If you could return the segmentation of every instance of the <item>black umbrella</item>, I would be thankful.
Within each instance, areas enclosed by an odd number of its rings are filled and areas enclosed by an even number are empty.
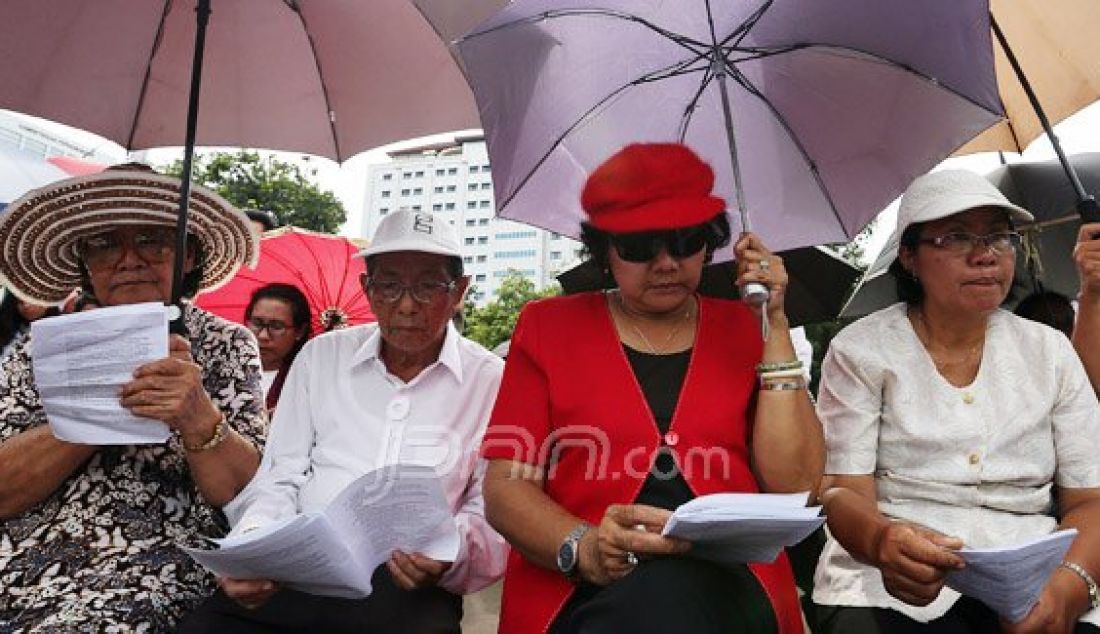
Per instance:
[[[831,320],[837,316],[845,299],[861,274],[859,270],[823,248],[811,247],[780,252],[790,277],[786,300],[786,312],[792,326]],[[592,261],[588,260],[556,276],[566,294],[610,288],[614,285]],[[731,299],[739,298],[735,282],[735,262],[728,261],[704,267],[699,290],[702,295]]]

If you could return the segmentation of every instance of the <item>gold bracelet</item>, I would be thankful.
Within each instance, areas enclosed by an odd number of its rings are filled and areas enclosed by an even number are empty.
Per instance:
[[[803,367],[802,361],[798,359],[780,362],[760,363],[756,365],[756,373],[761,374],[777,371],[800,369]]]
[[[225,440],[228,435],[228,424],[224,413],[215,427],[213,434],[210,439],[200,445],[188,445],[181,440],[181,444],[188,453],[196,453],[206,451],[215,448]]]

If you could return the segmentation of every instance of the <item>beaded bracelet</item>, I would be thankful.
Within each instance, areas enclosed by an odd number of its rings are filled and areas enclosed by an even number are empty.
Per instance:
[[[778,362],[760,363],[756,365],[756,373],[761,374],[771,372],[797,369],[801,369],[803,366],[802,360],[795,359],[794,360]]]
[[[195,453],[206,451],[215,448],[224,441],[228,434],[228,424],[224,413],[216,426],[212,435],[206,442],[200,445],[191,445],[183,444],[184,449],[188,452]]]
[[[779,391],[794,390],[801,390],[807,387],[805,380],[794,380],[792,381],[776,381],[762,382],[760,386],[761,390]]]

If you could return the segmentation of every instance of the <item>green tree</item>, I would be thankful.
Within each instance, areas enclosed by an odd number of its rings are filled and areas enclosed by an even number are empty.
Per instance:
[[[526,303],[533,300],[560,294],[560,289],[556,283],[542,290],[537,290],[532,282],[516,270],[509,270],[501,285],[499,293],[496,298],[483,307],[478,308],[471,302],[467,302],[464,310],[465,324],[464,335],[490,349],[494,348],[510,338],[521,310]]]
[[[194,182],[211,188],[241,209],[260,209],[274,211],[283,225],[291,225],[325,233],[335,233],[346,219],[346,210],[332,192],[322,190],[311,180],[316,177],[316,169],[304,170],[301,166],[270,158],[263,158],[256,152],[243,150],[238,152],[210,154],[196,157],[193,167]],[[182,161],[177,161],[165,169],[168,174],[182,175]]]

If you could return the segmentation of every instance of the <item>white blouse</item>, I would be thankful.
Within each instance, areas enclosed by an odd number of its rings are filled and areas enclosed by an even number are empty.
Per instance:
[[[834,338],[824,362],[817,412],[823,425],[828,452],[826,474],[874,475],[880,512],[889,517],[910,521],[959,538],[969,547],[1007,545],[1052,532],[1056,528],[1052,484],[1064,488],[1100,487],[1100,405],[1069,339],[1051,328],[999,310],[990,317],[980,369],[972,384],[960,389],[942,378],[906,317],[906,304],[896,304],[854,323]],[[960,596],[946,587],[934,602],[922,608],[905,604],[886,593],[878,569],[857,562],[830,536],[817,566],[813,599],[818,604],[892,608],[924,623],[944,615]],[[1100,611],[1094,609],[1083,620],[1100,625]]]

